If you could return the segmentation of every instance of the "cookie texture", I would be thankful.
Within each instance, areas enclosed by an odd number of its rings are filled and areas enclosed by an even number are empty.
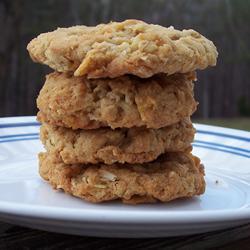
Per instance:
[[[193,94],[193,82],[195,79],[195,72],[184,74],[176,74],[169,76],[165,74],[158,75],[144,80],[134,76],[124,76],[112,79],[107,78],[103,79],[94,79],[90,80],[84,77],[75,77],[70,74],[53,72],[55,73],[47,75],[46,82],[41,90],[37,100],[37,105],[39,109],[38,118],[39,122],[46,122],[50,124],[75,129],[94,129],[108,126],[114,129],[122,127],[129,128],[143,126],[156,129],[177,123],[184,118],[190,116],[196,109],[197,104],[194,99]]]
[[[119,129],[113,130],[109,128],[102,128],[94,130],[73,130],[61,127],[43,124],[40,131],[40,137],[47,151],[55,154],[59,154],[65,164],[84,163],[90,163],[95,164],[101,162],[107,164],[112,164],[116,162],[123,163],[141,163],[153,161],[160,155],[166,152],[185,151],[191,151],[192,148],[191,143],[193,140],[195,131],[189,118],[184,120],[176,124],[156,130],[152,129],[141,128]]]
[[[171,200],[183,197],[190,197],[204,193],[205,189],[204,170],[198,158],[188,153],[169,153],[159,158],[155,161],[151,163],[139,164],[120,164],[106,165],[102,164],[92,165],[88,165],[78,164],[68,165],[62,162],[60,158],[53,154],[43,153],[39,153],[39,170],[41,177],[47,181],[56,189],[61,189],[70,194],[94,203],[112,200],[120,199],[125,203],[129,203],[133,204],[140,203],[157,202],[155,201],[167,202]]]
[[[80,26],[76,26],[68,28],[59,28],[55,31],[42,34],[30,42],[27,47],[30,55],[33,60],[47,65],[59,72],[74,72],[74,76],[81,76],[85,75],[89,78],[94,78],[109,77],[113,78],[127,74],[132,74],[144,78],[150,77],[155,74],[160,73],[172,74],[177,73],[185,73],[215,65],[218,54],[216,48],[212,42],[194,30],[177,30],[172,27],[166,28],[159,25],[148,24],[142,21],[136,20],[128,20],[121,22],[111,22],[107,24],[101,24],[94,27]]]

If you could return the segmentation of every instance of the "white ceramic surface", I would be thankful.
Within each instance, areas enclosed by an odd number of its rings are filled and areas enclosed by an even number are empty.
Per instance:
[[[57,232],[72,234],[108,237],[164,237],[200,233],[227,228],[250,222],[250,132],[196,124],[197,131],[193,153],[199,156],[205,164],[207,188],[205,194],[200,197],[190,199],[178,200],[165,204],[153,204],[132,206],[114,202],[102,204],[92,204],[54,190],[38,176],[37,152],[44,150],[38,138],[39,125],[33,117],[0,118],[0,220],[20,225]]]

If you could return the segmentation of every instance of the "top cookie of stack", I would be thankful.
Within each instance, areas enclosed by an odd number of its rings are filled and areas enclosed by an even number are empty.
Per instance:
[[[158,25],[148,24],[142,21],[134,20],[127,20],[123,22],[112,22],[108,24],[101,24],[94,27],[81,26],[77,26],[69,28],[59,28],[55,31],[46,33],[40,35],[29,43],[28,48],[31,57],[35,62],[39,62],[47,65],[59,72],[73,72],[75,76],[85,76],[88,78],[101,78],[106,77],[113,78],[127,74],[131,74],[143,78],[147,78],[159,73],[165,73],[169,75],[176,73],[185,73],[215,65],[217,57],[217,50],[213,43],[197,32],[193,30],[185,30],[181,31],[177,30],[172,27],[166,28]]]
[[[40,155],[40,172],[43,178],[50,181],[52,185],[82,198],[96,202],[120,198],[124,201],[133,203],[159,200],[167,201],[180,197],[188,197],[203,193],[205,186],[203,169],[198,159],[191,155],[191,144],[195,132],[190,119],[197,106],[193,93],[193,83],[196,79],[195,70],[215,65],[218,53],[213,43],[194,30],[177,31],[172,27],[166,28],[136,20],[127,20],[123,22],[113,22],[92,27],[78,26],[67,28],[59,28],[52,32],[41,34],[30,42],[27,47],[33,61],[48,65],[56,71],[46,77],[46,81],[37,99],[37,104],[39,109],[38,118],[43,124],[41,128],[41,139],[48,153]],[[104,181],[98,170],[103,169],[117,173],[119,177]],[[126,177],[128,173],[142,180],[141,184],[130,185]],[[156,165],[160,167],[165,174],[159,175]],[[117,186],[122,185],[123,192],[117,190]],[[83,169],[88,172],[87,181]],[[177,178],[173,183],[172,175]],[[151,171],[145,175],[151,165]],[[173,185],[178,182],[178,187]]]

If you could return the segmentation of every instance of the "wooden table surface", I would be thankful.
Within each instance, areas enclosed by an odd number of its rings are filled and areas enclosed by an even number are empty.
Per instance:
[[[193,249],[191,250],[200,249],[214,249],[237,250],[250,249],[250,223],[236,228],[202,234],[190,236],[165,238],[141,239],[131,239],[99,238],[78,236],[66,235],[30,229],[0,222],[0,250],[9,249],[7,250],[22,249],[28,250],[31,249],[47,249],[51,250],[58,249],[86,249],[90,250],[95,249],[100,249],[104,250],[115,249],[119,250],[128,249]]]

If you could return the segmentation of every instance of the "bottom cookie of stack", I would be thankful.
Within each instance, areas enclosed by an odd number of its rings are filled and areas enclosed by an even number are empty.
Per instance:
[[[101,164],[65,164],[57,154],[49,153],[39,153],[39,170],[41,177],[47,181],[56,189],[61,189],[70,194],[94,203],[119,199],[123,202],[132,204],[143,203],[150,203],[159,201],[163,202],[167,202],[174,199],[185,197],[190,197],[203,194],[205,190],[204,169],[199,158],[189,153],[177,152],[179,153],[168,153],[161,156],[153,162],[141,164],[115,164],[109,165]]]

